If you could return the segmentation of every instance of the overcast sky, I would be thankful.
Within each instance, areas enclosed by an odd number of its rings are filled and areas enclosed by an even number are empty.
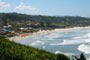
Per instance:
[[[50,15],[53,16],[51,15],[56,16],[79,16],[90,17],[90,0],[0,0],[0,12],[15,12],[28,14],[33,15]]]

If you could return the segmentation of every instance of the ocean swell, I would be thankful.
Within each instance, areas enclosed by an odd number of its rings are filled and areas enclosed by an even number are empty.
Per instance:
[[[88,44],[89,45],[83,44],[82,44],[78,47],[78,51],[79,49],[82,53],[83,52],[87,54],[90,54],[90,45]]]

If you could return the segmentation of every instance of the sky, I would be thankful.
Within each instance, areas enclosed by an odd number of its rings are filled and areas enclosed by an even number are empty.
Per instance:
[[[57,16],[77,16],[90,17],[90,11],[89,13],[90,9],[90,0],[0,0],[0,13],[4,13],[2,12],[7,13],[9,13],[14,12],[26,14],[35,15],[42,15]]]

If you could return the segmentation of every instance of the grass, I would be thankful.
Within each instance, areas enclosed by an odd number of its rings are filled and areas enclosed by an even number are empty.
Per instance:
[[[55,54],[42,50],[41,50],[31,47],[23,45],[13,42],[10,41],[4,37],[0,37],[0,60],[70,60],[68,57],[62,54],[55,55]]]

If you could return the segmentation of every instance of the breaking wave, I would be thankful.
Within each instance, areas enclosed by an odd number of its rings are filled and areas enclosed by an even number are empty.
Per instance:
[[[54,44],[49,44],[52,45],[69,45],[74,44],[72,45],[76,44],[89,43],[90,43],[90,33],[87,34],[83,36],[78,37],[74,37],[70,40],[63,40],[63,42],[56,43]]]
[[[56,51],[55,54],[60,54],[71,55],[75,55],[75,53],[65,53],[60,51]]]
[[[32,46],[44,45],[46,43],[39,40],[35,41],[37,42],[33,42],[29,45]]]
[[[90,45],[82,44],[78,47],[78,51],[79,50],[87,54],[90,54]]]

